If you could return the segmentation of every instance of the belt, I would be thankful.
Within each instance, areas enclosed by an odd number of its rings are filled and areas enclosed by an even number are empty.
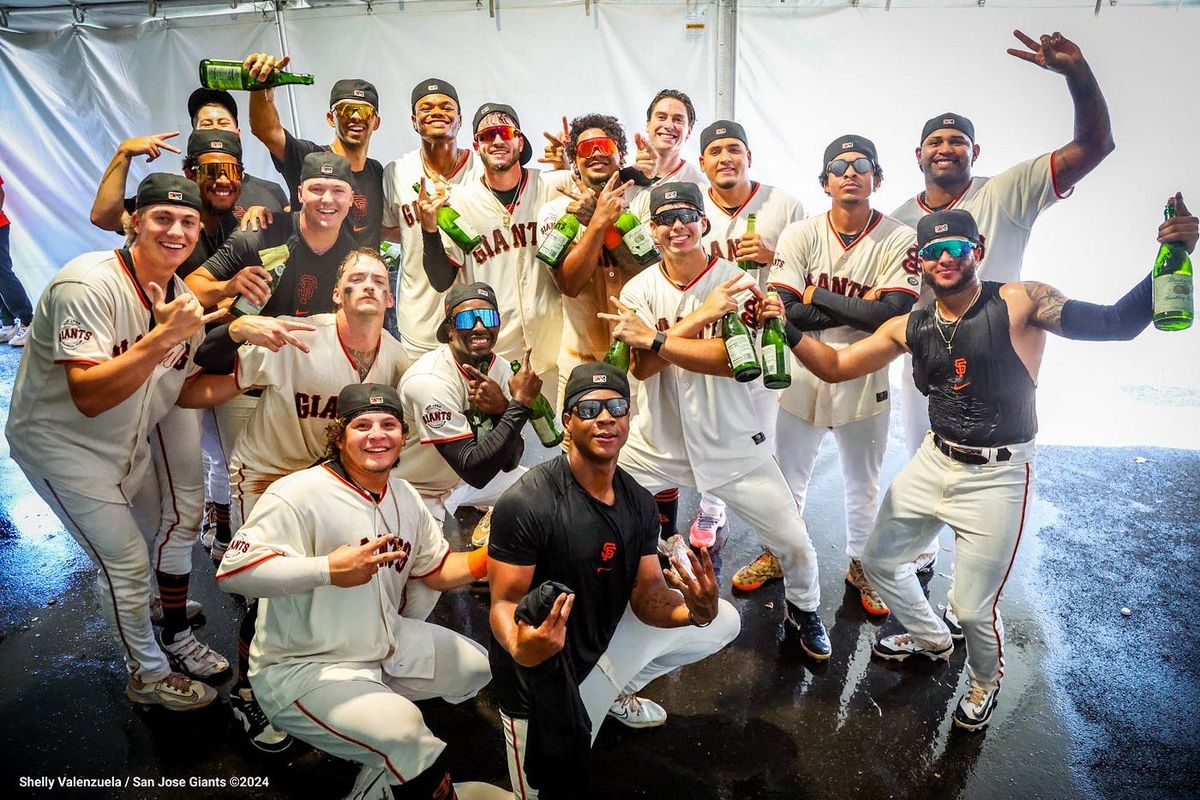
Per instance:
[[[263,395],[263,390],[255,388],[245,391],[243,394],[249,397],[259,398]]]
[[[934,434],[933,439],[935,446],[951,459],[964,463],[974,465],[984,465],[994,462],[1006,462],[1012,458],[1012,452],[1008,447],[990,448],[976,448],[964,447],[947,442],[939,434]]]

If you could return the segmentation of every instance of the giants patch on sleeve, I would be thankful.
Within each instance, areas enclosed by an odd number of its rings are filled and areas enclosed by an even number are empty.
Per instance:
[[[450,420],[452,415],[450,410],[438,403],[431,403],[426,405],[422,412],[422,420],[424,425],[429,428],[435,430],[444,427]]]
[[[92,339],[94,335],[92,331],[84,326],[81,322],[73,318],[69,317],[62,322],[58,335],[60,345],[66,349],[73,350]]]

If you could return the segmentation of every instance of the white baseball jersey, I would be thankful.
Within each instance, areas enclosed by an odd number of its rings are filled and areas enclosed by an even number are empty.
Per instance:
[[[553,368],[558,354],[562,327],[562,312],[559,294],[547,267],[535,257],[539,244],[537,212],[551,195],[558,196],[555,189],[562,181],[547,182],[538,170],[523,168],[515,202],[505,207],[486,184],[482,176],[453,189],[449,203],[484,239],[471,253],[465,253],[443,232],[442,237],[448,257],[461,271],[461,279],[467,283],[482,281],[493,287],[496,293],[502,325],[493,350],[504,361],[521,359],[527,348],[532,348],[531,364],[535,372],[544,374]]]
[[[443,495],[463,481],[437,450],[436,445],[474,437],[475,433],[466,417],[470,402],[468,380],[446,343],[436,349],[420,357],[404,374],[399,389],[405,417],[413,425],[395,473],[410,483],[423,495],[434,496]],[[500,385],[506,397],[510,397],[508,382],[512,374],[509,362],[494,355],[485,374]]]
[[[379,681],[381,666],[394,676],[432,671],[432,664],[410,663],[405,670],[392,665],[400,658],[420,662],[433,659],[431,642],[413,642],[398,611],[404,606],[406,581],[437,572],[450,552],[439,526],[412,487],[393,475],[378,501],[343,476],[335,466],[325,463],[283,477],[267,490],[229,546],[216,576],[224,589],[267,599],[260,607],[250,653],[250,677],[254,682],[256,698],[270,717],[336,671],[338,676]],[[353,546],[389,533],[397,537],[390,548],[407,554],[360,586],[344,588],[331,585],[327,555],[344,544]]]
[[[432,173],[426,168],[421,148],[417,148],[387,165],[384,171],[383,184],[384,195],[383,226],[401,228],[402,263],[396,299],[398,327],[409,352],[426,352],[437,347],[436,332],[444,317],[444,293],[438,292],[432,287],[424,270],[422,229],[416,207],[417,195],[411,187],[425,177],[427,188],[434,190]],[[482,166],[474,153],[468,149],[468,156],[460,168],[444,181],[451,186],[467,184],[481,174]]]
[[[1052,154],[1048,153],[1019,164],[993,177],[974,177],[964,192],[946,207],[968,210],[975,219],[986,248],[985,256],[979,267],[979,278],[1003,283],[1019,281],[1024,253],[1035,221],[1040,213],[1059,199],[1068,197],[1073,188],[1061,193],[1057,185],[1052,164]],[[893,217],[914,228],[923,216],[933,212],[918,195],[903,204],[892,213]],[[932,292],[926,288],[921,299],[926,303],[932,299]]]
[[[670,364],[640,384],[638,406],[624,450],[675,479],[677,484],[693,485],[702,491],[721,486],[754,470],[773,455],[769,437],[756,410],[753,392],[770,392],[758,381],[743,384],[730,377],[701,375]],[[697,309],[716,287],[734,275],[745,277],[747,286],[754,280],[730,261],[711,257],[705,270],[683,288],[667,277],[662,263],[641,272],[626,284],[619,300],[656,330],[664,330]],[[747,290],[739,295],[744,321],[755,317],[753,295]],[[719,338],[719,322],[705,329],[701,338]]]
[[[681,182],[689,182],[697,184],[702,190],[708,187],[708,179],[695,160],[683,159],[674,169],[664,175],[654,179],[654,183]]]
[[[230,458],[230,483],[247,490],[247,481],[261,488],[249,487],[251,494],[261,494],[267,483],[312,465],[324,453],[326,427],[337,418],[337,396],[347,384],[367,382],[396,386],[411,362],[402,345],[390,335],[381,335],[375,362],[362,380],[338,332],[336,314],[322,314],[303,319],[317,330],[295,332],[296,338],[310,348],[308,354],[291,345],[274,352],[262,346],[244,345],[239,348],[234,376],[239,389],[260,388],[264,390],[255,410],[241,430]]]
[[[804,210],[799,200],[778,188],[763,184],[755,184],[749,198],[739,207],[731,211],[718,202],[710,187],[704,193],[705,213],[710,224],[710,229],[703,239],[705,250],[712,256],[737,262],[736,250],[739,239],[746,234],[748,214],[755,214],[755,232],[773,251],[786,225],[805,219]],[[769,264],[758,270],[759,287],[765,290],[770,271]]]
[[[71,397],[65,367],[72,364],[97,365],[120,356],[150,331],[153,315],[151,302],[135,276],[132,264],[125,264],[119,250],[85,253],[70,261],[53,279],[40,298],[15,382],[6,433],[12,457],[26,470],[59,480],[81,495],[106,502],[131,503],[151,463],[147,432],[177,400],[185,379],[199,370],[191,358],[203,338],[203,329],[174,347],[155,367],[150,376],[124,401],[92,419],[79,412]],[[178,277],[172,278],[173,297],[189,293]]]
[[[911,252],[915,244],[915,230],[883,214],[847,247],[838,235],[828,213],[789,225],[780,236],[768,283],[803,296],[805,287],[812,285],[859,299],[872,290],[908,292],[916,298],[920,286],[919,271]],[[889,410],[889,388],[887,367],[868,375],[840,383],[826,383],[804,368],[794,374],[792,385],[781,393],[780,407],[813,425],[833,427]],[[806,333],[836,349],[842,349],[868,336],[867,332],[848,326],[835,327]]]

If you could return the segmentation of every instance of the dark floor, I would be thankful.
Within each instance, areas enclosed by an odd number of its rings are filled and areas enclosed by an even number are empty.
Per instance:
[[[818,464],[806,515],[821,561],[824,616],[835,652],[828,664],[816,666],[778,639],[783,597],[779,584],[733,601],[743,615],[743,633],[727,650],[646,689],[672,713],[665,728],[636,732],[606,723],[592,757],[596,797],[723,798],[964,798],[1194,797],[1200,781],[1197,753],[1197,663],[1187,648],[1197,645],[1197,548],[1200,454],[1189,451],[1046,447],[1039,457],[1038,498],[1003,606],[1008,634],[1006,679],[992,727],[978,736],[952,731],[949,715],[966,682],[961,649],[948,663],[897,668],[871,659],[869,648],[881,625],[866,618],[845,586],[840,479],[832,443]],[[296,746],[286,757],[265,758],[243,745],[225,704],[187,716],[135,711],[125,699],[122,664],[92,596],[93,566],[32,492],[0,446],[0,796],[338,798],[348,791],[355,767]],[[495,707],[487,691],[459,708],[438,702],[422,704],[431,728],[448,741],[454,776],[508,785]],[[200,637],[232,658],[237,605],[214,587],[208,558],[197,548],[193,596],[203,602],[208,620]],[[458,591],[443,598],[434,618],[483,642],[488,635],[484,598]],[[746,527],[734,519],[722,557],[722,581],[757,550]],[[129,779],[124,789],[62,789],[56,779],[74,777]],[[943,533],[943,558],[929,587],[934,603],[944,603],[951,539]],[[18,353],[0,345],[0,397],[9,397]],[[261,788],[201,788],[203,780],[249,778]],[[888,479],[902,466],[900,442],[894,438],[884,470]],[[54,779],[55,789],[22,788],[38,777]],[[182,781],[180,788],[134,787],[165,779]],[[682,503],[689,520],[697,498],[685,490]],[[474,523],[474,512],[460,520],[464,532]],[[462,533],[454,529],[450,543],[462,546]]]

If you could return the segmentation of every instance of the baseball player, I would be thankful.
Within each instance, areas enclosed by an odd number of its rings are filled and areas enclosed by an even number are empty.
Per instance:
[[[423,239],[417,205],[418,195],[412,187],[424,179],[441,187],[462,186],[474,181],[481,173],[482,167],[472,150],[459,148],[456,139],[462,123],[461,110],[456,88],[442,78],[429,78],[416,84],[411,92],[412,126],[422,141],[420,146],[388,164],[384,173],[383,239],[400,243],[402,262],[394,295],[403,301],[404,313],[397,316],[401,340],[413,361],[438,346],[437,334],[442,317],[443,292],[436,291],[430,283],[423,266]]]
[[[935,305],[887,321],[870,336],[842,349],[831,348],[786,322],[790,345],[803,363],[825,381],[842,381],[873,373],[904,352],[912,353],[916,382],[929,398],[932,427],[919,451],[891,484],[862,558],[867,574],[906,632],[881,638],[872,649],[879,657],[900,662],[917,655],[946,661],[955,647],[949,630],[925,597],[911,562],[927,543],[930,529],[945,523],[955,531],[956,575],[949,597],[966,639],[969,688],[953,714],[954,725],[973,731],[986,727],[994,710],[1004,670],[1004,627],[997,604],[1013,567],[1033,489],[1036,421],[1035,390],[1047,333],[1091,341],[1132,339],[1151,322],[1153,294],[1149,275],[1114,305],[1102,306],[1069,299],[1041,282],[980,282],[976,265],[985,258],[985,247],[972,215],[958,208],[927,215],[918,224],[919,257],[925,283],[935,291]],[[1191,251],[1200,237],[1200,223],[1175,195],[1178,217],[1159,226],[1159,241],[1180,241]],[[778,314],[778,305],[769,303],[769,313]]]
[[[731,311],[753,321],[760,291],[755,281],[732,263],[706,254],[702,245],[704,196],[694,183],[659,183],[651,190],[652,233],[663,254],[663,262],[628,281],[616,306],[620,314],[601,315],[615,323],[613,334],[633,348],[632,374],[643,382],[629,440],[621,455],[620,466],[644,487],[652,490],[688,484],[722,499],[755,530],[763,544],[777,552],[785,579],[787,629],[798,631],[801,646],[813,659],[824,660],[830,656],[830,643],[817,611],[820,599],[815,550],[783,473],[776,463],[756,411],[754,391],[771,392],[760,384],[733,381],[724,343],[719,337],[720,320]]]
[[[754,181],[749,177],[752,155],[744,127],[731,120],[717,120],[700,133],[700,166],[710,184],[704,196],[705,212],[711,226],[703,239],[705,248],[711,256],[735,262],[742,266],[752,262],[761,289],[765,290],[776,243],[784,227],[805,217],[800,201],[778,188]],[[698,512],[690,527],[689,538],[693,547],[712,547],[716,542],[717,531],[726,523],[725,505],[709,493],[702,493]],[[764,428],[773,443],[779,397],[773,392],[755,394]],[[755,232],[747,234],[748,217],[755,216]]]
[[[699,167],[683,158],[682,151],[694,128],[696,117],[695,109],[688,95],[676,89],[663,89],[656,94],[647,108],[645,136],[640,133],[634,134],[637,153],[635,164],[655,183],[671,181],[696,183],[702,187],[706,185],[706,176]]]
[[[971,120],[950,111],[927,120],[915,155],[925,178],[925,190],[896,209],[892,215],[914,228],[922,217],[937,210],[959,208],[972,212],[988,249],[987,278],[1002,282],[1019,281],[1023,257],[1033,224],[1043,210],[1071,193],[1077,182],[1093,170],[1114,148],[1110,119],[1102,92],[1078,46],[1058,33],[1041,36],[1037,42],[1019,31],[1013,33],[1028,49],[1008,49],[1011,55],[1065,76],[1074,107],[1074,138],[1063,147],[1014,166],[992,178],[972,176],[972,167],[980,152]],[[929,428],[927,402],[912,380],[911,356],[906,354],[900,390],[906,442],[910,455],[916,452]],[[919,573],[931,574],[936,563],[937,531],[916,562]],[[948,606],[947,622],[957,637],[962,635]],[[932,302],[932,293],[927,290],[922,293],[922,307]]]
[[[207,320],[200,305],[174,273],[194,246],[200,230],[200,193],[196,184],[180,176],[153,173],[140,183],[132,223],[138,238],[130,249],[83,254],[57,273],[39,300],[28,348],[18,371],[6,432],[12,456],[36,490],[98,567],[97,583],[100,605],[118,637],[129,674],[126,696],[135,703],[188,711],[212,704],[217,692],[188,676],[214,681],[229,673],[229,663],[195,638],[184,615],[191,551],[199,521],[198,503],[190,529],[157,536],[151,545],[164,598],[164,627],[156,639],[150,618],[150,558],[145,539],[159,526],[162,504],[151,474],[149,436],[165,409],[207,385],[191,360]]]
[[[468,225],[482,235],[482,242],[468,254],[437,228],[437,212],[450,198],[443,188],[432,194],[422,187],[417,204],[423,235],[424,270],[434,291],[443,292],[460,277],[464,283],[484,282],[496,288],[502,325],[493,349],[503,361],[517,360],[530,349],[533,370],[543,377],[553,371],[558,354],[562,327],[562,305],[550,274],[535,257],[538,247],[538,212],[559,184],[546,181],[542,172],[523,166],[532,158],[532,146],[521,130],[516,110],[505,104],[490,102],[481,105],[473,117],[474,148],[483,167],[481,176],[453,190],[453,208]]]
[[[867,335],[886,320],[910,310],[918,295],[917,267],[910,254],[915,235],[912,229],[871,208],[869,199],[883,179],[873,142],[859,135],[845,135],[834,140],[825,150],[820,183],[831,198],[831,210],[824,215],[789,226],[780,237],[770,278],[796,326],[839,349]],[[884,615],[888,612],[862,571],[861,556],[878,507],[879,473],[887,442],[889,387],[886,369],[840,386],[826,383],[801,369],[781,395],[777,428],[779,461],[798,505],[803,510],[815,462],[826,434],[833,431],[842,468],[846,521],[847,582],[859,591],[863,607],[869,614]],[[769,552],[734,576],[734,587],[751,591],[774,575]]]
[[[479,644],[446,628],[399,615],[409,584],[420,582],[437,592],[461,586],[487,573],[486,550],[451,553],[438,524],[410,485],[392,474],[405,439],[405,425],[399,397],[392,386],[354,381],[336,396],[337,417],[330,431],[328,459],[276,481],[263,495],[236,536],[218,572],[218,584],[227,591],[265,599],[250,656],[250,682],[272,724],[324,752],[363,764],[350,797],[455,798],[450,776],[440,756],[446,744],[430,732],[413,702],[438,696],[456,704],[472,697],[491,679],[486,654]]]

